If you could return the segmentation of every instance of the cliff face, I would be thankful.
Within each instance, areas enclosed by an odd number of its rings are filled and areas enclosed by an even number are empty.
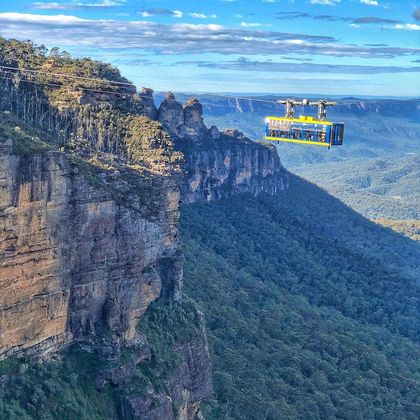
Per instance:
[[[183,106],[177,102],[172,94],[168,93],[158,110],[158,117],[163,126],[170,134],[177,149],[184,154],[184,177],[181,188],[183,202],[192,202],[209,201],[244,192],[249,192],[255,195],[262,192],[273,194],[282,190],[287,187],[288,179],[286,171],[282,167],[277,153],[274,147],[256,143],[250,140],[237,130],[227,130],[221,134],[215,125],[209,129],[205,126],[202,116],[202,106],[196,99],[187,101]]]
[[[11,141],[6,141],[0,151],[0,359],[17,353],[40,357],[56,352],[77,341],[113,365],[91,381],[96,381],[99,390],[108,384],[115,387],[121,401],[118,416],[122,419],[194,419],[199,412],[201,401],[210,395],[212,388],[211,365],[204,332],[201,328],[192,339],[174,342],[171,350],[180,359],[176,369],[164,380],[166,391],[157,391],[153,388],[140,392],[126,391],[136,387],[136,366],[152,358],[150,346],[136,327],[149,305],[160,296],[169,303],[179,298],[182,281],[183,257],[178,248],[177,226],[179,214],[179,175],[165,176],[148,172],[142,175],[130,169],[88,171],[63,153],[52,151],[29,157],[18,156],[13,153]],[[120,357],[125,348],[133,355],[127,360]],[[9,378],[3,377],[4,385],[8,386]]]
[[[171,271],[171,277],[165,281],[179,281],[181,267],[176,255],[179,192],[175,181],[169,177],[146,181],[138,177],[133,185],[126,185],[112,174],[98,174],[99,182],[108,189],[96,187],[80,174],[80,169],[62,153],[52,152],[28,158],[15,156],[5,146],[0,156],[0,203],[1,213],[0,236],[1,274],[0,281],[2,316],[0,343],[0,355],[4,356],[25,348],[35,352],[47,352],[56,350],[66,343],[95,336],[95,325],[101,321],[113,334],[116,342],[129,342],[135,338],[135,326],[149,304],[159,296],[165,271]],[[112,194],[112,188],[136,189],[130,200],[130,208],[118,203]],[[150,182],[161,184],[160,188],[150,188]],[[172,284],[171,289],[176,290],[177,286]]]
[[[201,402],[210,396],[212,392],[212,373],[209,353],[205,339],[205,333],[202,329],[200,334],[186,342],[175,344],[173,349],[179,359],[179,364],[166,381],[169,392],[167,394],[161,393],[135,395],[128,395],[123,398],[121,405],[121,416],[125,419],[154,420],[158,419],[167,420],[197,420],[201,418],[200,408]]]

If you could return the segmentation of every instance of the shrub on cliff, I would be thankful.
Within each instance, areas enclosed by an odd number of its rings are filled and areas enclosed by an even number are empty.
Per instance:
[[[159,122],[151,120],[143,116],[137,116],[129,119],[126,141],[126,145],[128,154],[131,159],[137,162],[145,163],[155,169],[159,169],[170,168],[177,169],[182,159],[182,154],[178,152],[174,151],[172,142],[167,133],[162,128]]]

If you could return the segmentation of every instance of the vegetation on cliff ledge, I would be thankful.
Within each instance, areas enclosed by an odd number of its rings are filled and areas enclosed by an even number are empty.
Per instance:
[[[110,153],[123,160],[166,175],[178,170],[182,155],[174,150],[171,140],[158,122],[153,120],[156,116],[156,109],[153,103],[152,91],[145,88],[141,95],[137,94],[135,86],[122,77],[117,69],[111,65],[86,58],[80,59],[73,58],[67,53],[54,48],[49,51],[43,46],[37,46],[32,43],[0,38],[0,65],[5,67],[0,72],[3,77],[0,86],[0,112],[9,112],[22,122],[41,130],[54,147],[83,155],[101,153]]]
[[[105,80],[121,83],[130,83],[127,79],[122,77],[119,70],[110,64],[97,61],[87,58],[73,58],[67,51],[62,51],[58,48],[51,48],[50,50],[43,45],[37,45],[30,41],[20,41],[12,39],[8,40],[4,38],[0,37],[0,65],[8,67],[17,67],[23,70],[33,70],[40,71],[36,80],[43,83],[51,82],[48,72],[54,73],[55,77],[54,84],[67,93],[69,87],[80,87],[116,89],[117,86],[105,82]],[[5,75],[11,77],[15,73],[11,70]],[[65,76],[77,76],[77,79],[66,79]],[[88,81],[82,78],[100,79],[96,81]],[[55,90],[51,88],[51,93]],[[133,87],[129,90],[133,91]]]
[[[182,159],[182,154],[175,151],[169,136],[162,128],[160,123],[143,116],[140,116],[129,121],[129,127],[127,135],[126,145],[128,154],[131,160],[135,162],[148,162],[152,168],[162,171],[167,166],[173,170],[178,169]]]
[[[45,135],[32,127],[29,127],[11,115],[10,113],[0,112],[0,142],[4,143],[8,140],[12,142],[12,147],[13,153],[22,156],[31,156],[35,154],[44,152],[51,149],[51,144],[44,140]]]

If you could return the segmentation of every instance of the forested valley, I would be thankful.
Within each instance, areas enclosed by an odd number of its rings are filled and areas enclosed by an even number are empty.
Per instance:
[[[311,419],[416,419],[419,412],[419,326],[417,317],[418,287],[415,280],[418,275],[419,247],[417,243],[367,220],[316,186],[293,176],[289,190],[276,197],[244,195],[208,204],[192,204],[183,207],[181,225],[186,257],[185,274],[185,290],[204,310],[213,363],[215,392],[213,400],[204,408],[209,419],[277,419],[288,418]]]

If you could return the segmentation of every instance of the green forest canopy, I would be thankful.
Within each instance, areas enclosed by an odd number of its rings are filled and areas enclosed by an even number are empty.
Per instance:
[[[186,251],[185,287],[188,294],[202,306],[206,315],[209,340],[214,365],[215,397],[206,407],[207,419],[277,419],[288,418],[311,419],[416,419],[419,412],[420,378],[419,368],[420,352],[418,344],[418,290],[414,279],[417,272],[418,244],[368,221],[313,185],[293,178],[291,189],[277,197],[261,196],[257,198],[246,195],[212,203],[183,206],[181,225]]]

